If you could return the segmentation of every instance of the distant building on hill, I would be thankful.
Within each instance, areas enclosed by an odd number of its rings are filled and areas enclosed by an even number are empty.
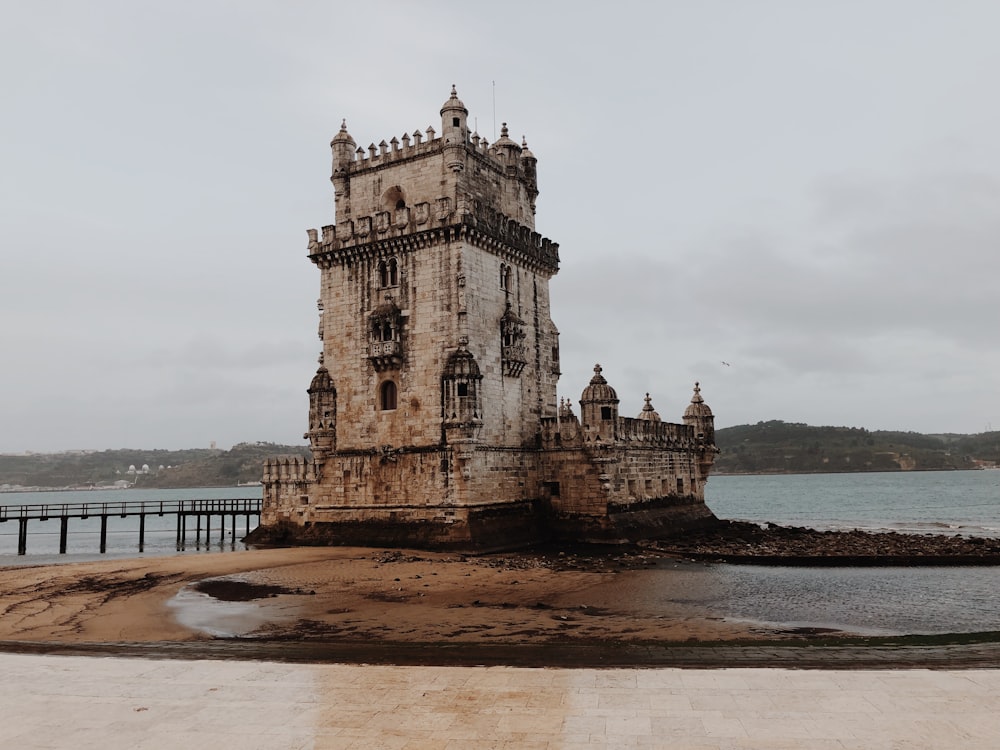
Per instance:
[[[262,525],[255,536],[327,543],[488,550],[517,547],[545,540],[614,542],[671,535],[714,520],[704,502],[704,485],[715,458],[714,419],[697,386],[681,423],[662,422],[648,395],[636,419],[619,415],[619,397],[598,366],[580,398],[580,415],[556,395],[560,368],[559,332],[550,316],[549,280],[559,269],[558,245],[536,232],[537,160],[525,143],[510,139],[506,123],[494,144],[468,129],[468,112],[454,90],[441,109],[441,134],[431,127],[359,149],[344,123],[332,141],[336,223],[308,232],[308,257],[320,269],[320,365],[309,387],[308,433],[313,458],[276,457],[264,464]]]

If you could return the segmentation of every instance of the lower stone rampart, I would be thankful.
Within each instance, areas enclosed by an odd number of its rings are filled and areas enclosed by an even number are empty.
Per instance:
[[[703,502],[704,478],[690,450],[608,443],[567,448],[503,448],[470,444],[333,454],[320,463],[280,459],[266,473],[261,529],[249,538],[250,542],[405,547],[483,552],[513,549],[548,541],[618,543],[670,537],[714,523],[716,519]]]
[[[378,546],[483,553],[528,547],[549,540],[551,533],[546,523],[547,514],[539,501],[497,502],[470,508],[411,508],[389,507],[364,511],[338,510],[319,511],[312,516],[320,520],[298,523],[289,518],[255,530],[245,540],[251,544],[294,544],[310,546]]]

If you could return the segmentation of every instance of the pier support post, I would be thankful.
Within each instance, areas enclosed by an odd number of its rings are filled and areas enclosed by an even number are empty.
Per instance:
[[[139,520],[139,551],[141,554],[144,550],[145,517],[145,513],[140,513]]]
[[[196,547],[200,547],[201,535],[201,528],[202,518],[200,512],[196,516],[196,540],[195,538]]]
[[[101,517],[100,544],[100,553],[103,554],[106,552],[107,520],[108,518],[107,514],[102,514]]]
[[[20,518],[19,521],[18,544],[18,555],[26,555],[27,526],[27,518]]]
[[[62,554],[66,554],[67,549],[68,527],[68,523],[69,517],[64,515],[60,517],[60,530],[59,553]]]

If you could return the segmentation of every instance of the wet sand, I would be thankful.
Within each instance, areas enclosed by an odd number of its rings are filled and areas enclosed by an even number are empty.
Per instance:
[[[726,621],[704,607],[693,605],[681,582],[652,606],[636,599],[634,592],[654,580],[660,595],[665,581],[688,581],[688,576],[669,576],[669,568],[691,564],[654,550],[636,549],[565,554],[537,552],[471,557],[452,554],[348,548],[293,548],[36,566],[0,568],[0,651],[175,658],[250,659],[297,662],[578,667],[642,666],[647,667],[791,666],[795,668],[997,667],[1000,663],[1000,633],[921,637],[865,638],[819,628],[792,628]]]
[[[210,632],[181,623],[176,596],[199,591],[221,601],[249,601],[255,605],[256,627],[238,634],[274,640],[305,639],[370,642],[530,643],[608,641],[712,641],[769,637],[774,632],[713,618],[712,614],[679,603],[665,611],[643,612],[617,594],[623,577],[640,574],[651,566],[681,564],[671,558],[640,552],[600,556],[526,554],[474,557],[445,554],[348,548],[295,548],[0,569],[0,640],[72,643],[185,641],[210,640]]]

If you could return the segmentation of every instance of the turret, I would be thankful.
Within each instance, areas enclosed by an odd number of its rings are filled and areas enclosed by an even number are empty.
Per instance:
[[[616,430],[619,400],[615,391],[603,376],[600,364],[596,364],[594,368],[594,375],[589,384],[584,390],[580,398],[581,414],[581,421],[588,440],[613,441],[616,436]]]
[[[355,153],[357,145],[347,130],[346,125],[346,120],[343,120],[339,132],[335,135],[330,144],[333,155],[333,178],[337,177],[339,173],[346,171],[355,158]]]
[[[497,156],[504,163],[506,173],[512,176],[517,175],[520,163],[520,158],[522,149],[516,142],[509,137],[509,131],[506,123],[504,121],[501,128],[501,137],[490,146]]]
[[[310,443],[314,460],[320,464],[336,450],[337,393],[321,354],[319,367],[308,389],[309,399],[309,429],[304,436]]]
[[[522,135],[522,148],[520,156],[521,167],[524,177],[532,212],[535,213],[536,200],[538,195],[537,176],[537,159],[527,146],[526,140]]]
[[[440,111],[442,119],[442,130],[441,137],[444,142],[445,161],[448,168],[455,172],[464,170],[468,134],[467,121],[468,111],[463,102],[458,98],[456,89],[453,84],[449,99],[445,102]]]
[[[711,409],[704,401],[700,392],[700,384],[696,381],[691,402],[684,412],[683,422],[694,427],[695,436],[699,445],[699,462],[702,476],[707,476],[714,462],[715,454],[719,452],[715,445],[714,416]]]
[[[657,422],[661,421],[659,414],[657,413],[652,405],[649,393],[647,392],[644,400],[644,404],[640,413],[638,419],[646,421]]]
[[[442,409],[444,440],[452,448],[456,464],[456,473],[466,479],[471,479],[472,470],[468,460],[473,457],[483,424],[481,394],[482,374],[473,354],[467,348],[468,339],[461,336],[458,348],[450,354],[442,373]]]
[[[700,384],[696,382],[690,404],[685,411],[683,419],[684,423],[695,427],[695,434],[699,441],[703,441],[707,444],[714,445],[714,416],[709,406],[705,403],[700,391]]]
[[[334,186],[335,199],[340,201],[340,215],[349,214],[347,202],[349,198],[350,188],[349,171],[351,163],[354,162],[357,145],[346,129],[346,120],[343,120],[340,130],[330,142],[333,158],[331,180]]]

